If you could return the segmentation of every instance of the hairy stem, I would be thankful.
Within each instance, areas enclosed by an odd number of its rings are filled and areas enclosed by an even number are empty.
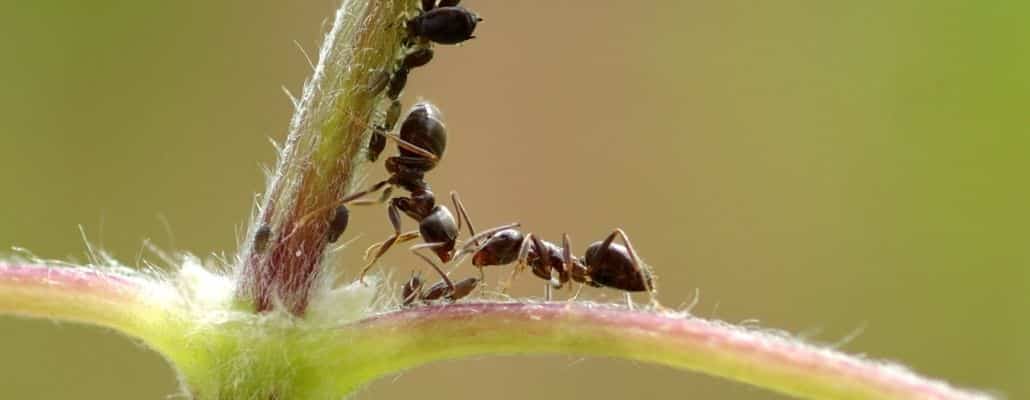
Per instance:
[[[138,337],[147,337],[157,317],[161,319],[162,312],[153,313],[162,309],[155,288],[144,280],[130,275],[85,268],[56,268],[33,264],[16,264],[0,262],[0,314],[78,322],[111,328]]]
[[[818,348],[792,339],[682,315],[631,311],[614,307],[568,303],[554,304],[481,303],[421,308],[388,314],[358,323],[341,330],[339,352],[354,359],[354,366],[362,369],[347,371],[369,379],[388,373],[438,360],[493,354],[538,354],[543,353],[614,357],[655,363],[714,375],[805,398],[862,399],[980,399],[988,396],[955,389],[942,382],[921,377],[898,366],[858,358],[830,350]]]
[[[256,311],[269,311],[277,302],[296,315],[304,314],[313,281],[319,273],[334,203],[345,194],[353,190],[355,180],[365,163],[362,153],[374,125],[380,122],[387,105],[384,94],[372,90],[376,83],[389,74],[401,50],[406,16],[415,10],[416,2],[409,0],[346,0],[338,11],[322,47],[313,77],[307,82],[291,123],[289,133],[256,220],[249,233],[252,238],[261,226],[271,229],[271,239],[266,251],[255,252],[252,245],[243,248],[239,259],[244,260],[237,298],[252,305]]]
[[[475,303],[423,307],[397,311],[342,325],[305,324],[291,319],[228,317],[216,313],[206,319],[182,309],[184,302],[176,301],[175,288],[149,278],[119,272],[0,263],[0,314],[73,321],[113,328],[138,338],[167,357],[182,371],[197,398],[336,398],[355,391],[378,377],[439,360],[485,355],[554,354],[615,357],[653,363],[710,374],[805,398],[862,399],[988,399],[987,395],[959,390],[939,381],[921,377],[897,365],[872,361],[809,345],[790,338],[678,314],[628,310],[611,306],[576,303]]]

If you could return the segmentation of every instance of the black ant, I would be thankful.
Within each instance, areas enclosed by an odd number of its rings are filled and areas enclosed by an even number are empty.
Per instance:
[[[447,278],[431,286],[427,289],[423,291],[424,282],[418,274],[412,276],[402,287],[402,306],[410,306],[417,300],[421,302],[426,303],[438,300],[442,298],[452,302],[468,296],[479,285],[480,279],[473,277],[467,278],[457,282],[452,282]]]
[[[385,165],[391,177],[373,185],[368,189],[351,194],[340,200],[338,204],[375,204],[389,201],[388,217],[395,233],[391,237],[372,248],[379,248],[361,273],[361,278],[374,266],[378,259],[396,243],[408,241],[421,237],[425,243],[411,248],[413,252],[423,249],[431,249],[442,262],[451,261],[459,232],[464,221],[468,221],[470,233],[474,231],[465,209],[456,193],[451,194],[453,204],[458,211],[457,221],[447,206],[436,204],[435,196],[424,178],[425,173],[436,167],[446,148],[446,130],[440,118],[440,111],[432,104],[423,102],[416,105],[409,113],[401,127],[399,137],[389,134],[385,136],[397,141],[399,155],[387,159]],[[402,212],[419,223],[419,230],[402,233],[400,216]],[[409,192],[409,197],[401,196],[390,198],[394,186]],[[378,191],[383,191],[378,200],[357,200]]]
[[[408,35],[414,38],[421,37],[440,44],[457,44],[476,37],[473,34],[477,24],[483,21],[478,15],[458,5],[461,0],[440,0],[438,5],[435,0],[422,0],[422,13],[407,22]]]
[[[512,280],[527,264],[535,275],[550,282],[550,287],[560,288],[570,280],[590,287],[607,287],[629,292],[648,291],[654,300],[654,288],[652,275],[639,259],[628,237],[622,229],[616,229],[602,241],[595,242],[587,248],[584,257],[578,259],[572,255],[569,236],[564,233],[562,247],[538,238],[532,234],[523,234],[515,229],[504,229],[493,233],[481,233],[470,238],[458,254],[473,253],[472,264],[481,270],[486,266],[518,263],[512,273]],[[614,243],[615,237],[620,237],[625,246]],[[478,243],[479,238],[486,236],[482,244]]]
[[[406,84],[409,73],[412,69],[426,65],[432,60],[434,53],[430,48],[422,48],[407,54],[396,71],[392,75],[384,76],[375,86],[374,91],[378,92],[388,85],[387,95],[391,102],[384,119],[383,125],[377,126],[374,130],[367,149],[368,159],[374,163],[386,146],[387,132],[392,131],[399,119],[401,110],[401,105],[399,97]]]

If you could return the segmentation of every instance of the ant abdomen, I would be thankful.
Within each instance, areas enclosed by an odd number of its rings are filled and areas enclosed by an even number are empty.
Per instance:
[[[427,101],[415,105],[406,118],[401,127],[400,136],[402,140],[427,151],[439,158],[443,157],[447,141],[447,133],[439,109]],[[419,158],[419,154],[399,145],[398,150],[402,157]],[[424,172],[432,169],[436,164],[425,165]]]
[[[634,292],[648,291],[652,286],[651,277],[647,269],[638,269],[635,264],[626,247],[612,242],[603,250],[604,243],[599,241],[592,244],[586,249],[583,260],[587,266],[590,281],[599,285],[625,291]]]

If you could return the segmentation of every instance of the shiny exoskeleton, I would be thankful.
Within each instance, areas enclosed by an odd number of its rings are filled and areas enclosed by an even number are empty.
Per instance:
[[[388,215],[394,234],[383,242],[374,246],[379,248],[361,273],[362,277],[394,244],[422,237],[424,244],[413,247],[412,251],[431,249],[441,261],[447,262],[452,259],[457,238],[463,222],[468,219],[464,208],[456,194],[452,193],[452,200],[459,213],[457,219],[446,206],[437,204],[434,194],[425,178],[425,174],[436,166],[446,150],[447,134],[438,109],[430,103],[423,102],[416,105],[409,113],[401,127],[399,137],[387,135],[398,143],[399,155],[388,158],[385,165],[390,177],[373,185],[369,189],[346,196],[340,203],[372,204],[389,201]],[[418,222],[420,228],[416,231],[401,233],[401,213]],[[378,201],[354,201],[382,189],[383,193]],[[407,192],[408,196],[390,197],[394,186]]]
[[[346,206],[340,205],[335,209],[332,217],[329,223],[329,228],[327,232],[326,237],[329,243],[335,243],[346,229],[349,222],[349,211]]]
[[[473,34],[477,25],[482,19],[476,14],[458,5],[459,1],[451,0],[441,0],[438,4],[431,0],[422,0],[423,13],[408,21],[407,26],[408,32],[411,37],[424,38],[436,43],[445,44],[457,44],[476,37]]]
[[[405,86],[411,70],[428,64],[432,60],[434,53],[430,48],[421,48],[407,54],[399,64],[396,71],[387,78],[381,79],[374,89],[377,93],[384,85],[388,88],[387,95],[391,100],[390,108],[388,108],[383,125],[377,126],[374,130],[367,149],[367,153],[369,161],[375,162],[386,146],[387,133],[392,131],[400,117],[401,105],[399,97]]]
[[[423,303],[428,303],[443,299],[451,302],[456,301],[469,295],[479,285],[480,279],[472,277],[455,282],[451,282],[445,279],[423,290],[424,282],[419,275],[415,275],[402,286],[402,305],[407,306],[411,306],[415,301],[419,301]]]
[[[568,235],[563,235],[563,242],[561,247],[549,242],[541,240],[532,234],[524,234],[515,229],[504,229],[488,235],[479,234],[473,237],[460,253],[473,253],[472,264],[479,268],[495,265],[506,265],[517,262],[513,277],[523,266],[529,266],[535,275],[550,282],[553,287],[558,288],[571,281],[594,287],[606,287],[628,292],[654,292],[652,274],[640,261],[627,235],[620,229],[616,229],[603,240],[591,244],[586,250],[584,257],[576,258],[572,254]],[[613,243],[616,237],[622,238],[624,245]],[[478,237],[485,237],[484,243],[478,243]]]

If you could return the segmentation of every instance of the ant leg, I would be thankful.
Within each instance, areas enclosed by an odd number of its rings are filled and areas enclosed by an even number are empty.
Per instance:
[[[441,243],[427,243],[411,246],[410,251],[431,265],[435,271],[439,274],[448,287],[450,293],[453,293],[455,289],[453,282],[449,278],[447,274],[430,258],[420,252],[419,250],[442,246],[447,243],[439,242]]]
[[[573,301],[577,300],[582,291],[585,286],[586,285],[581,283],[574,294],[569,300],[569,301]]]
[[[306,225],[311,218],[352,202],[356,199],[375,192],[381,190],[389,184],[388,179],[375,184],[368,189],[348,195],[338,201],[316,209],[305,214],[299,218],[291,231],[283,239],[288,238],[300,228]],[[389,198],[384,193],[383,198]],[[387,190],[392,192],[392,187]]]
[[[508,280],[508,281],[501,285],[501,293],[505,293],[508,288],[512,285],[518,273],[521,272],[528,263],[528,256],[530,248],[533,243],[534,234],[530,233],[525,235],[521,244],[519,252],[516,261],[516,263]]]
[[[420,237],[419,231],[416,230],[403,233],[394,241],[394,244],[398,244],[414,240]],[[373,253],[377,250],[382,247],[385,242],[381,242],[375,243],[373,245],[366,249],[363,259],[367,261],[371,258]]]
[[[367,273],[376,263],[380,257],[386,253],[389,249],[398,239],[401,235],[401,221],[399,211],[395,205],[392,204],[388,209],[388,214],[390,222],[394,230],[394,235],[392,236],[382,243],[372,260],[363,268],[359,276],[359,281],[363,282],[363,278]]]
[[[439,156],[423,148],[404,140],[396,134],[391,133],[387,133],[383,136],[396,142],[399,147],[417,154],[420,156],[435,162],[439,160]]]
[[[460,0],[440,0],[438,5],[436,6],[439,7],[448,7],[457,6],[460,2]]]
[[[544,301],[546,302],[550,302],[552,297],[551,285],[549,284],[545,284],[545,292]]]
[[[575,293],[569,301],[575,301],[582,291],[585,284],[576,280],[574,270],[575,266],[571,250],[571,245],[569,236],[567,233],[563,233],[562,246],[563,259],[565,266],[569,271],[570,280],[580,283]]]
[[[362,191],[356,192],[346,196],[338,201],[339,204],[332,206],[344,205],[369,194],[374,193],[381,190],[389,185],[389,180],[385,180],[377,183],[373,185],[368,189]]]
[[[475,229],[471,220],[467,212],[456,191],[451,191],[451,195],[452,201],[455,207],[458,212],[458,229],[460,232],[461,222],[463,218],[468,226],[470,237],[475,237],[476,235]]]
[[[383,190],[379,198],[374,200],[352,200],[349,204],[361,206],[368,205],[375,205],[384,203],[388,201],[392,195],[393,187],[387,186],[385,190]]]
[[[538,251],[538,255],[540,258],[543,265],[547,268],[547,272],[550,277],[549,283],[556,288],[561,288],[562,286],[561,282],[554,277],[554,265],[548,252],[540,239],[534,236],[531,238]]]

